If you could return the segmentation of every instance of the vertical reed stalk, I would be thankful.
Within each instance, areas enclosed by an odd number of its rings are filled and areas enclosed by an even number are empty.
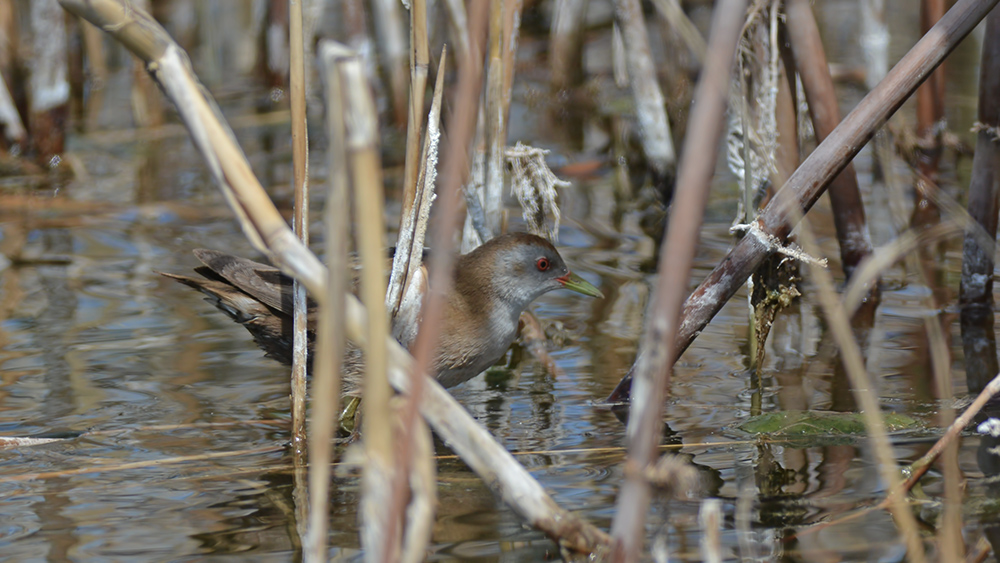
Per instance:
[[[875,386],[868,373],[859,347],[853,336],[846,310],[840,304],[830,272],[816,261],[808,261],[817,291],[817,296],[838,349],[871,441],[880,476],[889,489],[889,508],[899,528],[910,561],[921,563],[925,560],[924,550],[915,518],[906,500],[892,446],[887,434],[875,390]],[[820,250],[809,223],[794,205],[790,203],[785,205],[792,221],[799,226],[799,238],[806,252],[817,256]],[[785,192],[777,196],[789,195]]]
[[[295,233],[304,246],[309,246],[308,138],[306,108],[302,0],[289,0],[290,76],[290,94],[293,164],[294,210],[293,225]],[[306,444],[306,415],[305,411],[307,388],[308,346],[306,309],[307,305],[305,286],[295,280],[293,292],[294,313],[293,318],[293,361],[291,377],[292,409],[292,441],[294,449],[301,450]]]
[[[432,443],[426,422],[419,416],[419,406],[422,399],[425,377],[421,372],[412,371],[410,393],[405,396],[397,442],[399,459],[390,512],[402,512],[405,508],[407,516],[402,556],[402,561],[421,561],[425,555],[430,538],[436,499],[436,485]],[[426,231],[434,189],[440,132],[440,114],[444,83],[446,52],[443,48],[438,70],[432,105],[428,118],[428,123],[414,204],[410,214],[404,218],[400,230],[400,239],[394,259],[393,276],[397,275],[396,258],[408,253],[402,277],[401,303],[394,318],[393,334],[406,347],[412,342],[419,328],[420,308],[426,286],[425,279],[420,271]],[[408,509],[406,503],[407,485],[412,493]]]
[[[424,103],[429,63],[429,49],[427,23],[426,0],[412,0],[410,11],[410,103],[408,109],[408,120],[401,219],[407,217],[414,203],[421,150],[420,145],[424,107]],[[390,307],[395,307],[399,303],[390,302]]]
[[[293,167],[293,185],[294,201],[293,228],[297,237],[306,248],[309,244],[308,139],[305,94],[305,65],[302,0],[288,0],[289,70]],[[306,413],[308,350],[307,294],[305,286],[299,280],[293,280],[293,345],[290,381],[292,410],[292,448],[295,467],[293,497],[297,514],[302,513],[303,517],[296,517],[296,523],[304,544],[307,540],[308,520],[312,517],[309,512],[305,448],[307,444]]]
[[[3,125],[5,139],[11,143],[19,143],[24,141],[26,136],[26,132],[17,109],[15,105],[1,73],[0,75],[0,125]]]
[[[550,35],[549,56],[553,91],[559,91],[578,86],[584,79],[583,62],[583,36],[589,0],[555,0]]]
[[[340,67],[346,104],[345,132],[354,205],[358,229],[358,245],[362,266],[360,294],[368,313],[367,344],[365,348],[366,371],[363,390],[365,409],[364,424],[366,463],[362,483],[362,540],[368,561],[395,560],[399,555],[399,539],[401,515],[387,511],[395,465],[393,426],[395,418],[389,404],[392,392],[387,379],[388,366],[386,341],[390,333],[385,303],[386,285],[384,266],[384,243],[383,186],[378,143],[377,113],[362,66],[358,61],[349,59],[341,62]]]
[[[92,131],[96,129],[103,104],[105,89],[108,79],[108,71],[103,41],[103,34],[101,30],[92,25],[88,25],[84,20],[81,24],[84,43],[90,76],[89,81],[90,91],[85,110],[85,130]]]
[[[56,0],[33,0],[30,5],[30,17],[32,29],[32,60],[31,64],[28,125],[32,146],[40,162],[49,163],[51,158],[63,152],[65,141],[65,131],[70,89],[67,76],[67,56],[64,14]]]
[[[674,187],[672,180],[677,162],[663,95],[657,80],[657,75],[650,48],[640,0],[614,0],[615,20],[620,29],[623,40],[629,78],[635,104],[643,150],[653,175],[653,181],[664,202],[669,201]]]
[[[504,142],[506,145],[507,139],[506,130],[509,119],[509,111],[511,102],[514,74],[516,67],[517,52],[522,10],[523,10],[523,0],[505,0],[503,20],[504,34],[502,49],[503,67],[502,93],[503,115],[502,123],[505,129]]]
[[[513,0],[490,0],[489,25],[488,66],[486,83],[485,120],[486,155],[485,180],[483,195],[483,206],[485,213],[487,228],[493,236],[500,234],[502,214],[502,196],[505,171],[503,157],[506,140],[506,124],[504,119],[503,88],[504,64],[503,50],[504,36],[504,4]]]
[[[408,75],[407,71],[408,59],[403,21],[400,15],[400,6],[398,0],[375,0],[371,4],[379,45],[382,51],[383,61],[382,65],[385,70],[389,91],[389,97],[395,121],[400,125],[406,123],[407,111],[406,95],[408,90]]]
[[[961,303],[974,303],[993,306],[993,279],[995,243],[1000,209],[1000,12],[993,12],[987,18],[987,26],[982,52],[979,87],[978,120],[974,127],[977,132],[977,141],[970,183],[968,206],[969,213],[988,235],[987,240],[978,239],[971,231],[966,237],[963,246],[963,259],[960,298]]]
[[[641,549],[650,497],[650,486],[643,473],[656,459],[658,438],[660,434],[662,409],[669,387],[672,367],[679,349],[674,343],[697,243],[723,126],[730,75],[738,37],[743,24],[746,4],[745,0],[723,0],[714,11],[708,51],[695,96],[699,103],[694,107],[685,139],[684,156],[679,168],[677,191],[660,256],[661,272],[649,311],[640,347],[642,351],[637,362],[627,432],[628,459],[626,463],[625,480],[618,498],[616,514],[612,526],[614,541],[613,561],[620,562],[636,560]]]
[[[915,151],[917,169],[919,173],[915,179],[916,199],[911,223],[918,226],[939,221],[940,211],[929,196],[925,195],[929,190],[935,190],[941,150],[940,129],[944,115],[944,77],[943,68],[938,67],[917,90],[917,131],[918,145]],[[939,21],[945,12],[945,0],[921,0],[921,31],[925,34]]]
[[[820,37],[819,30],[808,0],[789,0],[786,4],[787,28],[796,67],[801,78],[812,120],[817,142],[821,142],[830,134],[840,121],[839,109],[833,82]],[[844,273],[849,278],[860,261],[870,254],[872,248],[856,174],[853,165],[849,162],[840,173],[830,182],[829,191]]]
[[[309,529],[304,551],[306,563],[320,563],[327,561],[326,546],[329,513],[328,504],[332,451],[331,442],[337,414],[339,410],[341,361],[344,349],[344,324],[347,262],[348,216],[348,168],[345,143],[344,124],[345,107],[341,82],[337,68],[340,59],[352,59],[360,61],[360,56],[340,45],[324,41],[320,53],[320,63],[327,87],[326,98],[326,125],[329,142],[328,155],[328,195],[324,214],[328,279],[325,290],[325,299],[321,300],[314,366],[312,403],[309,429],[310,493]]]

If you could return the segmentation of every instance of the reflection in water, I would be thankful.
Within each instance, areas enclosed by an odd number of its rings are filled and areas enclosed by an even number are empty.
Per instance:
[[[296,561],[299,551],[291,456],[277,452],[127,468],[121,464],[280,445],[287,441],[288,383],[286,369],[262,357],[244,331],[186,289],[159,278],[152,270],[186,271],[195,265],[190,249],[208,246],[253,256],[185,136],[165,129],[157,133],[91,134],[70,141],[88,175],[57,189],[0,196],[0,250],[15,263],[0,271],[0,427],[5,435],[33,435],[62,430],[83,434],[61,443],[0,451],[0,556],[20,560],[146,560],[211,558]],[[563,374],[553,378],[529,357],[453,389],[455,395],[550,491],[558,503],[606,529],[623,472],[624,426],[615,413],[597,406],[632,363],[653,276],[654,238],[662,232],[663,209],[632,203],[645,175],[618,105],[625,96],[603,82],[587,92],[585,111],[571,98],[548,99],[531,80],[513,109],[512,137],[552,147],[553,162],[598,163],[559,196],[568,224],[560,233],[560,248],[572,267],[600,278],[606,301],[587,301],[550,293],[534,308],[543,322],[561,321],[566,340],[551,350]],[[776,317],[755,397],[748,384],[746,297],[738,297],[723,309],[678,362],[671,397],[664,410],[664,454],[688,461],[699,476],[694,495],[658,491],[648,531],[649,544],[663,543],[674,560],[698,560],[700,499],[720,497],[726,518],[722,544],[728,556],[791,561],[900,559],[896,530],[887,512],[857,510],[883,498],[867,442],[802,445],[750,441],[727,432],[758,400],[760,409],[855,411],[852,391],[807,283],[802,301]],[[932,318],[952,340],[950,353],[965,360],[966,382],[954,381],[954,394],[975,393],[998,372],[993,311],[964,309],[959,321],[938,313],[951,302],[959,268],[958,241],[947,241],[923,262],[930,283],[901,265],[885,273],[882,303],[866,303],[853,325],[885,408],[933,421],[942,397],[931,390],[925,321]],[[431,560],[530,561],[558,559],[553,542],[526,527],[439,441],[439,504]],[[993,437],[983,437],[962,442],[957,460],[969,483],[965,534],[1000,540],[1000,466]],[[265,184],[284,193],[289,183],[288,126],[284,123],[243,127],[236,133]],[[723,256],[731,243],[728,228],[737,204],[734,180],[720,171],[713,192],[692,281],[700,280]],[[330,556],[358,560],[358,479],[342,472],[334,479]],[[248,40],[232,30],[241,20],[220,19],[220,29],[179,25],[175,31],[195,52],[196,65],[217,67]],[[834,60],[852,60],[854,2],[826,1],[821,6]],[[113,111],[127,103],[129,64],[105,91],[104,127],[126,127],[129,116]],[[255,116],[264,91],[223,96],[222,109],[231,116]],[[176,14],[217,13],[222,4],[173,1]],[[314,182],[321,183],[325,169],[322,134],[314,132]],[[857,162],[869,201],[881,197],[870,183],[871,162],[865,153]],[[23,480],[25,474],[100,466],[99,472]],[[913,460],[926,449],[926,441],[898,441],[899,457]],[[942,499],[941,474],[930,473],[925,488],[932,504]],[[974,82],[964,64],[950,66],[956,90]],[[240,69],[221,69],[215,87],[225,88]],[[815,222],[831,257],[832,225]],[[539,53],[532,36],[522,38],[524,53]],[[524,66],[542,68],[543,62],[528,58]],[[217,32],[210,46],[198,37]],[[858,93],[847,87],[847,105]],[[206,424],[236,422],[224,429]]]

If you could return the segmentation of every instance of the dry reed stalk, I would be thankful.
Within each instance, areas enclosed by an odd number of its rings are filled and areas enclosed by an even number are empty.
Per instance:
[[[919,459],[909,466],[908,477],[898,485],[904,491],[909,491],[929,469],[941,454],[961,433],[967,426],[973,422],[974,418],[987,403],[1000,392],[1000,372],[984,388],[972,403],[948,428],[943,436]],[[837,519],[823,522],[796,533],[795,537],[799,537],[818,532],[829,527],[855,520],[871,511],[885,509],[889,503],[890,499],[886,498],[876,505],[859,510]]]
[[[296,235],[305,247],[309,246],[308,132],[306,108],[305,59],[303,33],[303,19],[302,0],[289,0],[289,45],[290,59],[289,66],[293,169],[294,208],[293,227]],[[306,423],[306,408],[308,353],[307,298],[305,287],[296,280],[293,285],[293,360],[291,372],[292,421],[292,441],[294,450],[301,452],[307,442]]]
[[[0,125],[2,125],[5,139],[10,143],[20,143],[24,141],[26,137],[26,132],[19,113],[15,105],[2,75],[0,75]]]
[[[34,0],[30,5],[30,18],[32,29],[32,46],[29,83],[29,113],[28,124],[31,144],[40,162],[54,164],[51,159],[64,151],[65,132],[70,90],[67,74],[67,52],[64,14],[56,0]]]
[[[461,60],[467,57],[473,56],[471,49],[467,15],[465,4],[462,0],[444,0],[444,6],[447,14],[449,31],[453,42],[456,60]],[[479,42],[479,38],[475,38],[477,46]]]
[[[979,85],[978,120],[973,129],[978,132],[969,190],[968,211],[973,218],[987,233],[985,240],[978,240],[969,234],[964,241],[960,301],[964,304],[993,305],[993,280],[995,243],[1000,209],[1000,23],[1000,12],[993,11],[986,19],[986,30],[982,51]]]
[[[503,23],[504,32],[502,48],[503,70],[502,84],[503,122],[505,129],[509,120],[509,111],[511,102],[513,82],[516,65],[518,43],[523,5],[524,0],[505,0],[504,4]],[[504,137],[506,141],[506,133]]]
[[[559,91],[575,87],[582,83],[584,78],[583,59],[583,37],[585,29],[587,9],[590,0],[555,0],[550,33],[549,60],[553,91]]]
[[[332,453],[331,442],[339,409],[341,380],[340,372],[344,349],[344,323],[345,303],[343,298],[349,287],[345,274],[348,270],[347,252],[348,246],[349,207],[347,164],[344,127],[345,106],[337,65],[345,58],[361,59],[358,54],[337,44],[325,43],[318,56],[326,83],[326,127],[329,144],[327,157],[328,169],[328,192],[324,218],[328,278],[325,290],[325,298],[321,299],[314,365],[312,404],[309,429],[310,491],[309,530],[305,542],[304,557],[307,563],[319,563],[327,560],[326,546],[329,515],[328,506]]]
[[[653,0],[653,5],[662,18],[666,21],[688,47],[699,63],[705,59],[707,46],[705,40],[696,26],[688,17],[680,4],[679,0]]]
[[[916,98],[916,107],[917,120],[916,131],[918,142],[914,152],[919,175],[914,179],[916,195],[911,223],[919,226],[939,221],[940,213],[931,199],[924,195],[935,187],[941,152],[941,135],[943,131],[944,107],[944,69],[939,67],[933,71],[927,80],[918,87]],[[922,0],[920,16],[921,32],[926,34],[935,23],[939,21],[945,12],[945,0]],[[924,182],[925,177],[931,180],[930,185]]]
[[[111,34],[145,62],[149,71],[175,105],[188,128],[194,142],[205,158],[210,171],[217,181],[249,240],[274,263],[305,281],[314,294],[318,294],[326,274],[317,259],[298,241],[257,180],[240,148],[236,145],[232,131],[222,121],[217,107],[191,72],[189,59],[164,30],[143,11],[128,7],[118,0],[60,0],[67,10],[88,20]]]
[[[854,338],[846,310],[839,303],[832,276],[828,270],[814,261],[808,261],[818,299],[837,346],[855,398],[860,409],[874,452],[880,476],[890,490],[888,498],[888,507],[901,531],[909,560],[919,563],[925,561],[924,550],[915,518],[906,501],[891,443],[888,437],[875,391],[876,387],[867,371],[861,350]],[[809,223],[793,205],[785,205],[791,220],[799,226],[798,235],[804,251],[817,256],[820,250]]]
[[[190,65],[183,53],[162,28],[144,13],[126,9],[120,0],[60,0],[65,8],[106,30],[147,63],[147,67],[175,105],[191,131],[192,137],[250,240],[283,271],[303,282],[322,307],[329,299],[326,289],[327,271],[293,234],[266,195],[221,119],[195,78],[190,73]],[[560,509],[525,469],[434,380],[426,379],[424,395],[419,405],[420,413],[440,436],[483,480],[496,494],[527,522],[572,550],[588,552],[607,545],[610,540],[606,534],[572,514]],[[414,359],[394,340],[386,339],[391,384],[402,394],[410,389]],[[364,347],[367,341],[368,313],[354,296],[345,295],[345,332],[351,340]],[[474,94],[481,72],[465,70],[460,77],[460,92]],[[460,162],[456,159],[447,167],[453,195],[465,157]],[[474,3],[477,37],[483,37],[485,12],[481,1]],[[463,107],[452,124],[461,123],[468,127],[475,112],[472,107]],[[458,108],[475,102],[460,102],[467,97],[460,96]],[[450,137],[457,146],[458,132],[457,128]]]
[[[293,495],[296,528],[299,540],[306,543],[312,509],[309,500],[307,460],[305,450],[308,439],[306,427],[306,412],[308,353],[307,293],[305,287],[297,280],[293,280],[293,346],[290,379],[292,422],[291,434],[292,452],[295,465]],[[305,61],[303,30],[303,12],[301,0],[288,0],[289,78],[293,165],[293,191],[294,195],[293,226],[296,235],[306,248],[309,244],[308,140],[306,106]]]
[[[618,498],[612,529],[614,540],[613,562],[635,561],[640,552],[650,498],[650,485],[643,476],[643,471],[654,463],[662,420],[662,407],[669,388],[672,364],[680,350],[674,343],[706,203],[725,115],[726,95],[739,32],[742,26],[746,4],[745,0],[725,0],[714,11],[707,57],[694,95],[699,102],[693,109],[685,139],[684,157],[679,167],[677,190],[658,263],[671,266],[662,269],[646,320],[640,347],[642,351],[636,364],[636,383],[633,387],[627,432],[629,455],[625,471],[625,480]]]
[[[382,63],[389,88],[389,97],[395,122],[400,125],[405,124],[407,119],[408,65],[409,58],[405,42],[406,34],[400,12],[399,0],[374,0],[370,5],[379,46],[384,57]]]
[[[702,560],[706,563],[722,563],[721,538],[720,531],[724,521],[724,517],[722,509],[722,503],[720,499],[713,498],[702,500],[699,511],[699,527],[702,533],[701,548]]]
[[[953,442],[969,424],[973,422],[974,418],[987,403],[1000,392],[1000,374],[997,374],[977,396],[975,400],[966,409],[948,428],[943,436],[918,460],[910,466],[911,471],[901,486],[905,490],[910,490],[916,483],[928,470],[933,463],[949,444]]]
[[[366,460],[362,481],[362,543],[369,561],[397,560],[399,556],[402,515],[384,508],[391,505],[391,494],[396,465],[394,430],[395,417],[390,407],[392,392],[386,376],[388,367],[386,345],[390,332],[385,302],[386,282],[384,267],[384,219],[383,187],[378,140],[377,113],[361,63],[355,59],[345,59],[339,62],[340,83],[345,100],[345,139],[356,223],[358,227],[357,241],[362,267],[359,294],[368,313],[367,342],[363,349],[365,356],[365,377],[363,391],[365,410],[363,425]]]
[[[261,33],[259,54],[257,58],[257,63],[262,83],[269,88],[284,88],[289,74],[290,55],[289,48],[289,0],[266,0],[268,8],[261,13],[265,20],[260,27]],[[208,34],[206,43],[211,44],[218,41],[214,34]],[[219,66],[223,62],[215,60],[218,54],[213,53],[211,57],[213,66]],[[198,21],[211,21],[211,14],[203,13]],[[216,76],[220,74],[221,68],[215,68],[211,75]],[[212,8],[202,3],[203,9],[208,10]]]
[[[841,121],[836,93],[817,25],[808,0],[788,0],[785,9],[788,20],[787,28],[796,67],[802,81],[812,120],[817,142],[822,142]],[[849,279],[861,260],[871,253],[872,248],[856,174],[852,164],[848,163],[840,173],[832,180],[828,189],[830,195],[835,227],[841,252],[842,266],[845,274]]]
[[[925,229],[910,229],[901,233],[891,241],[877,248],[858,265],[842,294],[841,301],[848,315],[852,316],[867,298],[877,283],[881,273],[910,253],[944,239],[962,234],[968,227],[960,220],[949,220]]]
[[[402,561],[420,561],[425,556],[430,539],[436,504],[436,469],[433,459],[433,448],[429,430],[424,420],[418,416],[425,376],[420,371],[412,371],[411,376],[412,386],[409,394],[404,397],[397,442],[399,458],[390,511],[406,510],[407,520],[403,540]],[[393,311],[393,336],[407,347],[415,339],[418,330],[421,307],[426,287],[425,278],[422,272],[422,258],[425,236],[434,194],[440,132],[440,115],[444,84],[446,49],[442,49],[421,160],[416,191],[410,213],[401,220],[400,239],[394,259],[393,277],[399,270],[403,275],[400,306]],[[397,271],[397,258],[409,256],[401,263]],[[387,296],[387,302],[391,306],[391,298]],[[411,499],[406,509],[408,495]]]
[[[998,0],[959,0],[945,15],[893,68],[889,73],[804,161],[781,190],[794,197],[783,195],[772,200],[754,223],[760,236],[743,237],[723,260],[695,290],[686,301],[676,345],[679,353],[687,348],[701,330],[743,284],[746,279],[775,248],[773,241],[783,239],[794,224],[788,220],[786,207],[793,204],[806,211],[813,205],[828,184],[860,150],[890,116],[929,74],[996,4]],[[628,395],[632,377],[628,373],[608,398],[608,402],[622,402]]]
[[[513,0],[490,0],[488,47],[484,121],[486,146],[485,153],[485,177],[482,194],[482,206],[485,212],[486,226],[492,237],[500,234],[503,209],[502,198],[505,172],[503,156],[506,145],[506,124],[503,111],[503,81],[505,60],[503,56],[504,31],[504,4]]]
[[[132,71],[131,98],[133,119],[137,127],[157,127],[163,123],[164,119],[161,101],[159,97],[159,92],[140,62],[133,60]],[[138,8],[151,13],[151,0],[133,0]]]
[[[340,28],[338,36],[344,38],[344,43],[351,49],[362,56],[365,62],[369,78],[374,81],[378,78],[377,64],[375,60],[375,50],[374,41],[368,33],[369,25],[369,17],[366,13],[366,7],[367,3],[363,0],[339,0],[339,11]]]
[[[674,188],[672,180],[676,163],[676,156],[662,92],[657,81],[656,69],[652,57],[640,0],[614,0],[615,20],[621,31],[628,71],[643,150],[653,175],[653,183],[664,202],[669,201]]]
[[[410,102],[408,108],[408,125],[407,129],[401,221],[408,217],[415,200],[418,171],[420,167],[419,157],[421,153],[420,143],[424,110],[424,101],[429,65],[429,53],[426,0],[411,0],[410,13]],[[398,307],[397,300],[389,300],[390,307]]]

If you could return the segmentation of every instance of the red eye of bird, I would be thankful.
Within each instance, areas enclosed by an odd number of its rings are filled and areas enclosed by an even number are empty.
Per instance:
[[[550,266],[550,262],[548,258],[544,257],[540,257],[536,262],[536,266],[538,270],[543,272],[548,270]]]

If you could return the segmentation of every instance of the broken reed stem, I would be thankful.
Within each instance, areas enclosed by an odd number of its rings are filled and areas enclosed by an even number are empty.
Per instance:
[[[654,185],[661,194],[664,202],[670,199],[669,194],[674,187],[667,182],[676,164],[676,155],[666,112],[664,98],[657,79],[656,68],[650,51],[649,42],[640,0],[614,0],[616,22],[621,32],[630,83],[635,104],[635,111],[644,153],[653,173]]]
[[[812,261],[808,261],[820,304],[837,346],[855,398],[859,407],[872,444],[880,476],[890,489],[888,506],[898,526],[910,560],[919,563],[925,561],[924,550],[916,520],[906,500],[904,491],[900,486],[901,482],[891,443],[888,437],[875,391],[876,387],[868,374],[860,348],[854,338],[846,310],[840,306],[832,276],[825,267]],[[794,223],[799,225],[798,238],[807,253],[818,256],[820,251],[810,224],[792,205],[785,205],[786,209]]]
[[[800,76],[811,116],[817,142],[822,142],[841,121],[837,97],[816,21],[808,0],[790,0],[786,3],[787,29],[796,68]],[[835,227],[839,244],[843,271],[849,279],[860,262],[873,251],[854,165],[849,162],[839,174],[830,182],[829,191]]]
[[[669,388],[672,365],[680,349],[674,345],[681,309],[687,289],[710,184],[714,171],[717,152],[724,122],[729,80],[739,32],[744,23],[745,0],[723,0],[714,10],[708,54],[695,93],[698,103],[693,109],[685,139],[684,157],[679,167],[676,197],[667,226],[665,241],[661,249],[659,263],[670,267],[661,269],[640,346],[642,351],[636,364],[636,383],[633,389],[627,432],[629,459],[626,463],[625,480],[618,498],[612,531],[615,541],[613,557],[616,562],[635,561],[641,549],[650,497],[650,485],[643,476],[644,469],[654,463],[662,421],[662,408]]]
[[[340,58],[352,58],[360,61],[360,55],[337,44],[325,44],[320,53],[320,63],[327,87],[326,96],[326,125],[329,142],[327,157],[328,169],[328,191],[324,217],[328,279],[325,290],[325,298],[321,300],[314,358],[312,403],[309,430],[309,479],[310,501],[309,527],[304,549],[305,563],[319,563],[328,561],[326,547],[329,516],[328,508],[333,434],[339,409],[341,382],[341,366],[345,345],[344,334],[345,294],[350,287],[345,274],[348,270],[349,181],[344,128],[345,104],[337,66]]]
[[[322,308],[330,298],[326,291],[327,271],[311,252],[298,241],[251,172],[245,158],[233,141],[234,137],[193,75],[186,57],[160,26],[143,12],[125,7],[120,0],[60,0],[64,7],[110,33],[144,61],[177,109],[247,236],[276,266],[304,283]],[[572,550],[590,552],[608,544],[610,540],[606,534],[573,514],[560,509],[533,477],[434,380],[426,379],[424,395],[419,405],[421,414],[441,437],[483,480],[491,490],[527,522]],[[385,339],[392,386],[406,394],[411,384],[410,373],[414,368],[413,358],[394,339]],[[348,338],[362,346],[367,342],[368,313],[356,298],[346,294],[345,328]],[[474,95],[481,71],[471,72],[460,72],[460,93]],[[452,196],[464,163],[464,157],[447,167]],[[484,36],[484,7],[480,0],[474,3],[477,37]],[[464,118],[451,121],[469,126],[475,107],[466,107],[456,113]],[[459,97],[458,108],[462,108],[465,97]],[[450,138],[458,138],[458,128]],[[468,141],[467,131],[461,141]]]
[[[364,405],[363,429],[366,460],[362,482],[362,543],[374,562],[398,557],[401,515],[384,509],[389,503],[392,479],[396,466],[393,414],[389,404],[392,392],[386,377],[387,365],[386,341],[390,333],[385,303],[384,240],[383,187],[378,140],[377,114],[362,64],[356,59],[342,59],[337,66],[345,99],[345,138],[356,222],[358,226],[357,242],[362,265],[360,295],[368,314],[367,346],[363,348],[365,354]]]
[[[414,200],[409,212],[401,219],[386,302],[391,311],[393,336],[405,347],[409,347],[416,335],[419,324],[420,311],[426,279],[422,270],[424,246],[432,202],[435,198],[434,188],[437,175],[438,151],[440,136],[440,119],[447,55],[444,47],[441,55],[432,103],[428,118],[427,130],[421,155]]]
[[[795,224],[789,220],[785,207],[794,204],[804,212],[811,208],[828,184],[860,150],[882,125],[929,74],[996,4],[999,0],[958,0],[932,30],[922,38],[893,68],[885,77],[804,161],[781,189],[786,194],[773,198],[755,222],[761,232],[783,239]],[[773,250],[772,246],[760,237],[743,237],[712,272],[700,284],[686,301],[676,343],[679,353],[684,351],[720,309],[740,288],[748,277]],[[628,394],[632,379],[630,371],[608,397],[607,402],[621,402]]]
[[[305,81],[302,0],[289,0],[290,73],[290,92],[293,168],[294,210],[293,222],[295,234],[308,248],[309,240],[308,139],[305,88]],[[306,311],[307,307],[306,290],[299,281],[293,281],[293,359],[291,375],[292,413],[292,442],[294,450],[301,451],[307,441],[305,413],[307,385],[308,347]]]

